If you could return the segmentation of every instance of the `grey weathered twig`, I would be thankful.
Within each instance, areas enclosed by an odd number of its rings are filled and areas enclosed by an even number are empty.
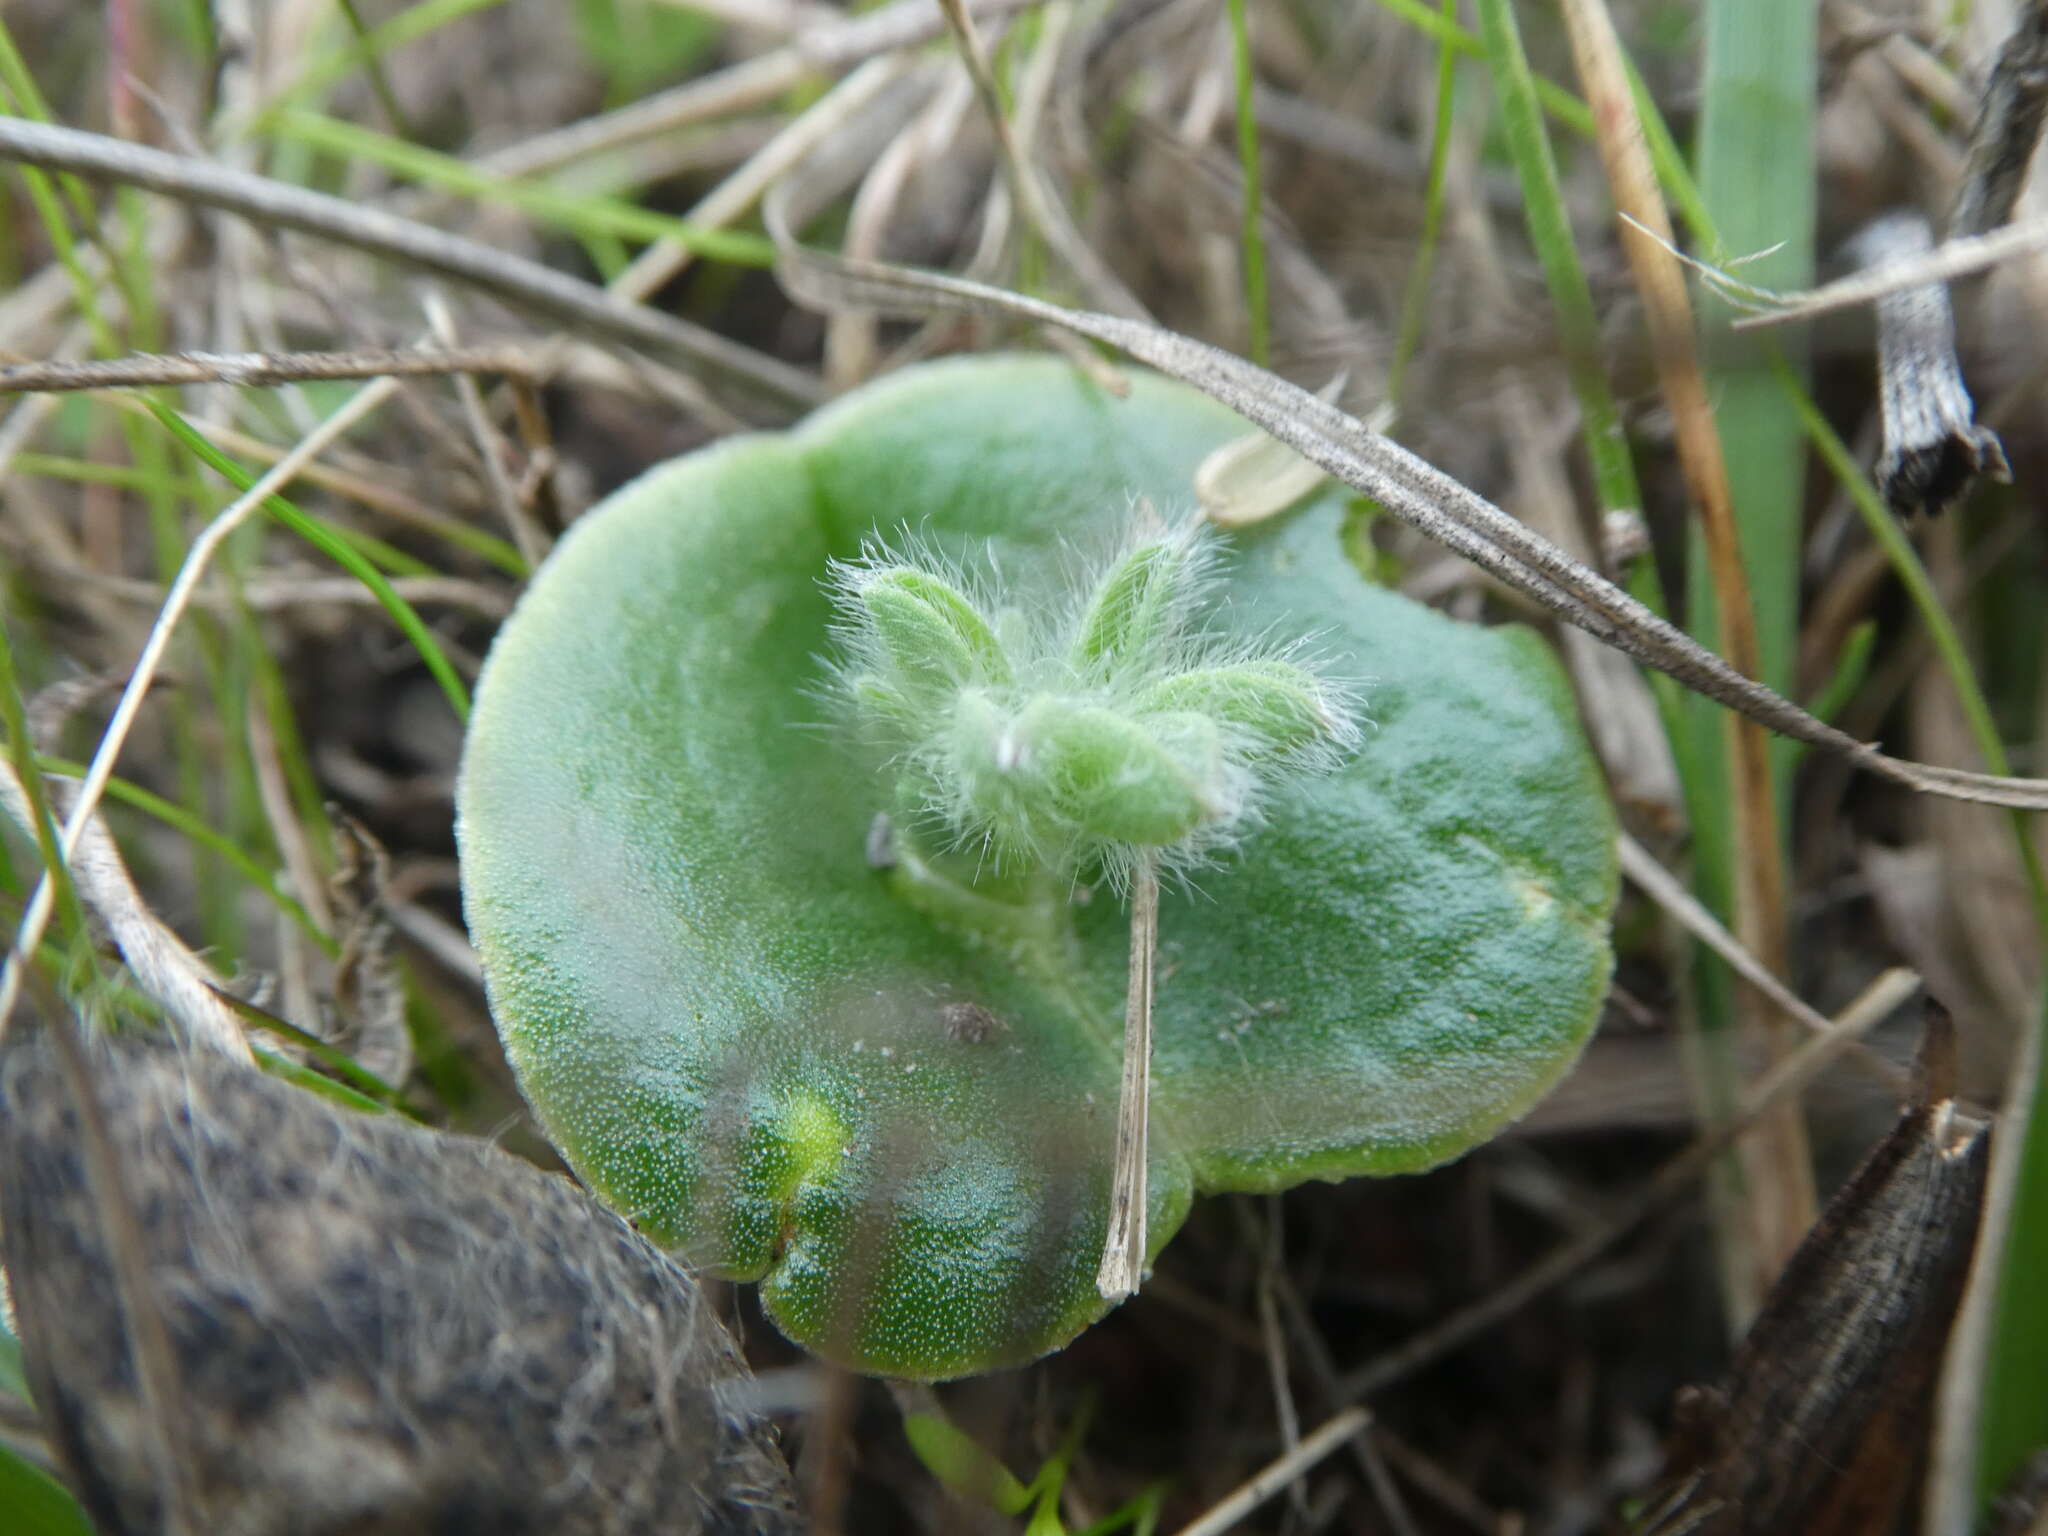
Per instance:
[[[1949,217],[1946,233],[1950,240],[1984,234],[2007,223],[2024,185],[2026,172],[2048,121],[2048,4],[2030,0],[2002,46],[1985,92],[1984,104],[1973,133],[1968,159]]]
[[[1347,484],[1560,617],[1694,689],[1792,738],[1847,756],[1864,768],[1923,792],[2026,809],[2048,809],[2048,781],[2004,777],[1900,760],[1845,734],[1747,676],[1469,488],[1317,396],[1219,348],[1153,326],[1108,315],[1075,311],[964,279],[873,262],[856,261],[799,246],[792,237],[790,196],[773,196],[763,205],[768,227],[779,248],[778,274],[794,298],[821,309],[858,305],[921,315],[937,311],[995,314],[1059,327],[1103,342],[1211,395]]]
[[[1873,303],[1885,295],[1929,283],[1946,282],[1980,273],[2010,260],[2048,250],[2048,219],[2035,219],[1976,235],[1952,237],[1926,255],[1901,262],[1881,273],[1858,272],[1806,291],[1782,292],[1749,285],[1714,267],[1685,257],[1727,301],[1752,312],[1732,322],[1732,330],[1744,331],[1779,326]]]
[[[1883,447],[1874,470],[1877,484],[1892,512],[1904,518],[1918,512],[1936,515],[1964,496],[1979,476],[2007,482],[2011,474],[1998,435],[1974,421],[1974,407],[1960,374],[1949,293],[1944,284],[1930,283],[1885,294],[1876,301]],[[1867,226],[1850,245],[1855,259],[1874,273],[1932,250],[1932,230],[1919,214],[1898,211]]]
[[[687,321],[640,305],[621,303],[565,273],[381,210],[197,159],[59,126],[0,117],[0,155],[81,175],[134,185],[181,200],[225,210],[269,226],[297,231],[449,277],[507,302],[620,343],[706,368],[784,406],[816,404],[823,389],[813,376]]]
[[[1980,476],[2007,481],[2011,473],[1996,433],[1978,425],[1957,361],[1949,293],[1944,283],[1932,282],[1886,293],[1877,300],[1884,446],[1876,467],[1878,485],[1895,514],[1938,513],[1961,498]],[[1995,63],[1945,232],[1952,243],[1991,235],[2010,219],[2048,117],[2048,4],[2031,0]],[[1852,242],[1852,254],[1877,277],[1933,252],[1932,232],[1918,215],[1900,213],[1877,220]]]

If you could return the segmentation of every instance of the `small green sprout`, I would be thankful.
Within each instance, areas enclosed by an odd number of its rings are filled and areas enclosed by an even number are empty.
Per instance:
[[[1318,671],[1304,648],[1233,639],[1202,621],[1218,557],[1214,535],[1196,521],[1169,526],[1142,504],[1114,557],[1082,576],[1042,622],[999,599],[997,574],[965,573],[934,557],[870,546],[863,560],[832,567],[846,657],[838,675],[864,736],[887,753],[898,773],[899,811],[1004,873],[1048,871],[1072,882],[1098,870],[1132,905],[1123,1077],[1111,1214],[1098,1288],[1113,1301],[1135,1291],[1144,1261],[1153,965],[1160,873],[1181,877],[1239,843],[1286,784],[1334,769],[1359,741],[1352,693]]]
[[[1277,792],[1340,764],[1359,740],[1355,698],[1302,647],[1232,638],[1204,620],[1217,560],[1216,537],[1194,522],[1170,526],[1142,507],[1120,548],[1040,617],[997,597],[994,576],[965,572],[923,551],[877,548],[832,570],[842,646],[841,691],[864,736],[885,753],[899,775],[898,815],[1003,872],[1046,871],[1074,881],[1098,872],[1124,894],[1144,868],[1179,878],[1239,845]]]

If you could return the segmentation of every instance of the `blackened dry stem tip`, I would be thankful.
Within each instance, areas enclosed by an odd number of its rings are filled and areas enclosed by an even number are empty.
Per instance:
[[[1879,489],[1893,512],[1904,519],[1920,512],[1935,516],[1963,497],[1980,477],[2009,482],[2010,470],[1997,434],[1975,422],[1973,403],[1962,380],[1956,352],[1952,311],[1947,286],[1936,283],[1907,288],[1881,298],[1877,305],[1883,445],[1875,470]],[[1877,219],[1850,242],[1850,255],[1864,267],[1876,269],[1919,257],[1933,248],[1932,232],[1924,217],[1901,211]]]

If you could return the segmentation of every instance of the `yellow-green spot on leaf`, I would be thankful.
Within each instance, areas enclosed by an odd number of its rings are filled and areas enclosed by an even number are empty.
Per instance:
[[[808,1181],[829,1175],[838,1168],[852,1137],[848,1126],[821,1097],[799,1090],[784,1106],[776,1131],[776,1150],[769,1191],[779,1204],[792,1200],[801,1186]]]

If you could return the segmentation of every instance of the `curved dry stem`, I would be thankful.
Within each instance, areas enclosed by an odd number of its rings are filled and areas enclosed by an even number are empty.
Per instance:
[[[60,852],[67,865],[73,861],[143,701],[153,683],[175,627],[191,603],[211,559],[230,535],[276,491],[294,478],[300,466],[314,458],[397,391],[399,382],[387,376],[367,384],[214,518],[192,543],[93,757],[76,800],[61,831]],[[0,978],[0,1035],[4,1035],[20,989],[22,965],[40,942],[52,914],[56,886],[45,870],[28,903]],[[0,129],[30,125],[0,121]]]
[[[160,1005],[187,1041],[249,1064],[254,1060],[241,1028],[214,988],[215,979],[204,964],[146,907],[104,822],[95,814],[87,819],[67,866],[80,898],[106,928],[144,994]],[[33,826],[29,797],[11,767],[0,762],[0,807],[26,829]]]
[[[1828,725],[1669,624],[1606,579],[1456,480],[1312,393],[1221,349],[1161,328],[1108,315],[1076,311],[969,280],[881,263],[852,260],[800,246],[792,237],[787,183],[763,205],[768,229],[779,248],[778,275],[793,298],[822,311],[851,304],[916,315],[945,310],[1026,319],[1101,341],[1212,396],[1416,528],[1574,625],[1691,688],[1788,737],[1847,757],[1865,769],[1918,791],[2026,810],[2048,810],[2048,781],[1977,773],[1897,759]]]
[[[659,355],[677,357],[725,376],[777,402],[806,406],[818,402],[823,391],[811,375],[681,319],[640,305],[623,303],[564,273],[379,209],[218,165],[79,130],[0,117],[0,155],[81,175],[130,184],[174,198],[234,213],[265,225],[298,231],[449,277],[509,302]]]

